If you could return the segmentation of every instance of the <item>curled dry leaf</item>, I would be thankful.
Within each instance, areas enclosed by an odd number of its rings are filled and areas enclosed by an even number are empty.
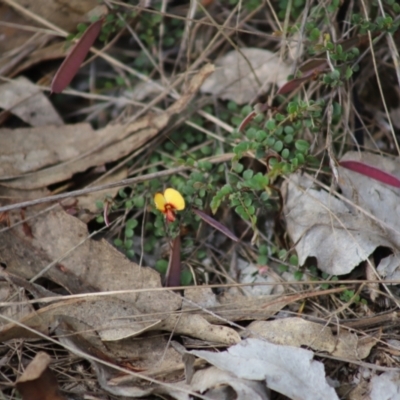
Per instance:
[[[47,353],[39,352],[27,367],[22,375],[17,379],[16,386],[17,389],[21,395],[23,400],[65,400],[65,397],[61,395],[55,376],[49,368],[51,360],[50,356]]]

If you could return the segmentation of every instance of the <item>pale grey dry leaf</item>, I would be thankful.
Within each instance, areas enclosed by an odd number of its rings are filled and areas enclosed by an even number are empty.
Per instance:
[[[378,376],[373,377],[370,382],[370,391],[369,395],[371,400],[396,400],[400,399],[400,373],[395,371],[387,371]]]
[[[105,164],[119,159],[141,147],[159,133],[167,124],[171,116],[182,111],[188,104],[203,82],[215,70],[211,64],[207,64],[193,77],[182,96],[165,111],[157,114],[151,112],[129,124],[111,124],[102,129],[94,131],[89,124],[83,123],[58,127],[9,129],[0,129],[0,141],[4,144],[0,149],[0,178],[3,186],[24,189],[41,188],[71,178],[74,173],[85,171],[91,167]]]
[[[264,383],[245,379],[241,379],[231,373],[215,367],[211,367],[197,371],[194,375],[191,384],[191,389],[204,395],[211,399],[220,400],[231,400],[233,395],[236,400],[269,400],[270,398],[269,391]],[[235,393],[234,395],[232,392],[232,388]]]
[[[314,354],[310,351],[293,347],[276,345],[262,340],[254,339],[247,339],[223,352],[217,353],[209,351],[191,351],[190,353],[207,361],[220,369],[230,372],[239,378],[260,381],[266,380],[267,387],[285,395],[292,399],[301,400],[338,400],[335,390],[329,386],[326,380],[323,363],[312,360]]]
[[[288,232],[295,245],[300,265],[303,265],[308,257],[316,257],[318,264],[318,268],[327,273],[334,275],[340,275],[348,273],[361,262],[367,259],[372,252],[379,246],[393,247],[393,243],[383,229],[372,220],[360,212],[352,212],[345,203],[323,190],[312,189],[312,182],[306,177],[299,174],[292,174],[283,186],[284,200],[284,211]]]
[[[258,266],[254,264],[239,258],[238,261],[238,270],[240,274],[239,277],[238,283],[258,283],[256,284],[264,283],[264,285],[249,286],[245,286],[240,289],[248,296],[256,296],[269,295],[275,293],[275,289],[277,289],[279,284],[278,278],[272,275],[267,272],[263,273],[262,270],[262,266]]]
[[[32,126],[39,126],[43,127],[49,125],[53,125],[58,126],[63,125],[63,121],[49,100],[37,86],[24,77],[20,76],[13,81],[0,85],[0,108],[4,109],[15,115],[28,124]]]
[[[377,267],[377,271],[382,278],[386,280],[400,281],[400,253],[395,253],[397,254],[392,254],[382,259]]]
[[[339,166],[339,185],[344,196],[353,201],[353,203],[374,216],[377,220],[376,224],[382,223],[382,230],[390,243],[387,247],[394,249],[400,249],[400,189],[380,182],[367,176],[361,174]],[[384,157],[379,155],[366,152],[349,152],[344,155],[340,161],[357,161],[369,165],[400,178],[400,161],[394,158]]]
[[[220,98],[234,101],[238,104],[243,104],[248,103],[258,95],[261,88],[259,82],[261,83],[263,91],[266,92],[273,83],[279,87],[286,82],[287,77],[291,72],[291,68],[279,58],[279,54],[274,54],[268,50],[255,48],[241,48],[240,52],[236,50],[232,50],[216,61],[216,70],[204,83],[201,88],[202,93],[209,93],[215,95]],[[253,75],[255,71],[257,78]],[[249,62],[253,69],[250,68]]]
[[[199,286],[196,287],[185,289],[184,294],[184,299],[189,300],[199,306],[199,307],[208,308],[214,307],[220,305],[215,294],[211,288]],[[183,310],[189,309],[193,309],[193,305],[185,300],[182,305]]]

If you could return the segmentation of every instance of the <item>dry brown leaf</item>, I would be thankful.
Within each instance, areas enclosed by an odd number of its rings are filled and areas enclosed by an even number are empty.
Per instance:
[[[83,222],[88,223],[93,217],[99,213],[99,209],[96,206],[96,201],[103,201],[108,196],[113,199],[117,194],[120,188],[111,188],[113,189],[108,189],[91,193],[78,197],[76,204],[74,200],[73,207],[78,209],[78,213],[77,217]],[[129,170],[125,167],[124,167],[117,170],[110,174],[107,174],[105,178],[101,177],[100,179],[96,180],[96,185],[110,183],[119,181],[123,179],[127,178]],[[63,202],[62,204],[64,208],[68,208],[68,202]]]
[[[248,326],[244,335],[246,337],[262,337],[275,344],[285,345],[298,347],[305,346],[309,347],[316,351],[326,352],[334,356],[348,360],[360,360],[366,358],[369,354],[372,347],[375,346],[379,338],[370,336],[360,337],[353,333],[343,330],[336,336],[332,332],[330,328],[326,326],[296,317],[266,321],[254,321]]]
[[[303,293],[294,295],[282,295],[282,294],[248,297],[241,294],[227,292],[217,296],[213,293],[211,289],[199,286],[185,290],[185,296],[182,306],[182,310],[186,312],[201,314],[209,323],[220,323],[224,321],[264,320],[274,315],[289,304],[312,296],[321,295],[322,292]],[[342,288],[326,290],[324,294],[326,294],[343,290]]]
[[[51,35],[45,35],[41,33],[33,34],[29,31],[18,29],[18,25],[26,25],[26,19],[25,19],[13,9],[3,2],[0,5],[0,20],[15,24],[15,27],[0,25],[0,36],[2,39],[0,42],[0,53],[2,56],[0,60],[0,74],[5,76],[13,72],[20,63],[25,58],[35,50],[46,44],[51,39]]]
[[[60,261],[64,270],[83,281],[85,287],[92,287],[99,291],[125,290],[158,288],[162,287],[159,273],[149,267],[141,267],[128,259],[105,240],[97,241],[89,239],[80,244],[88,235],[86,225],[60,208],[57,208],[36,218],[32,225],[33,238],[31,244],[38,249],[42,249],[51,260],[55,260],[74,249],[71,253]],[[146,313],[155,312],[169,312],[178,309],[181,303],[180,297],[169,291],[164,291],[132,294],[120,296],[120,298],[134,302],[136,307],[142,312]],[[72,291],[67,280],[64,285]],[[63,230],[58,229],[63,226]]]
[[[57,381],[49,366],[51,359],[47,353],[39,352],[27,367],[22,375],[17,380],[16,387],[21,395],[23,400],[63,400],[66,398],[60,394]]]
[[[30,12],[43,18],[68,32],[75,32],[78,24],[81,23],[89,22],[91,15],[98,13],[100,7],[104,12],[104,6],[100,6],[96,0],[74,0],[73,2],[62,0],[55,2],[52,0],[4,0],[0,6],[0,20],[22,26],[26,25],[28,20],[29,26],[43,28],[43,26],[36,21],[27,17],[27,13],[22,12],[17,8],[21,6]],[[54,36],[38,32],[34,33],[31,31],[9,26],[0,26],[0,35],[2,39],[0,42],[0,53],[2,57],[0,61],[0,75],[16,76],[21,71],[29,66],[46,58],[45,54],[41,54],[40,49],[46,45]],[[34,56],[32,56],[35,61],[27,59],[36,51],[40,51]],[[63,56],[59,53],[56,57]],[[65,43],[62,45],[66,48]],[[54,58],[55,54],[51,56]]]
[[[336,344],[336,340],[329,327],[324,326],[320,324],[307,321],[301,318],[290,318],[278,319],[271,321],[253,321],[246,329],[245,337],[262,337],[273,343],[283,345],[300,347],[304,345],[315,350],[331,353],[335,350]]]
[[[73,293],[80,293],[98,291],[127,290],[161,288],[161,282],[160,275],[151,268],[141,267],[128,259],[105,240],[97,241],[90,239],[85,240],[88,236],[87,225],[65,212],[60,206],[46,213],[36,217],[32,222],[31,226],[33,238],[23,236],[16,236],[10,231],[0,233],[3,243],[10,243],[11,247],[5,246],[0,249],[0,255],[7,266],[9,272],[30,279],[41,271],[43,267],[65,256],[44,275],[58,283]],[[143,313],[160,312],[166,313],[179,309],[181,302],[180,297],[168,290],[157,292],[144,292],[126,295],[120,295],[119,298],[135,303],[136,307]],[[37,265],[33,263],[26,265],[27,256],[33,259],[43,258]]]
[[[373,336],[363,336],[359,337],[354,333],[346,331],[342,331],[338,336],[337,341],[337,346],[335,350],[332,354],[333,355],[340,358],[347,359],[361,360],[369,356],[371,350],[378,342],[380,338],[380,332]]]
[[[36,334],[25,327],[31,328],[40,333],[48,335],[51,329],[55,328],[58,322],[58,316],[71,317],[84,322],[92,328],[96,330],[103,340],[120,340],[128,337],[137,335],[159,323],[159,320],[167,317],[167,314],[163,315],[143,314],[130,303],[111,297],[90,297],[83,299],[71,299],[61,300],[31,313],[20,320],[20,324],[11,323],[4,326],[0,332],[0,341],[10,340],[14,338],[25,338],[38,337]]]
[[[210,324],[203,316],[196,314],[181,314],[177,315],[173,314],[163,320],[157,328],[180,334],[189,336],[206,341],[230,345],[241,342],[240,336],[234,329],[223,326]]]
[[[24,77],[20,77],[12,81],[1,85],[0,86],[0,107],[8,111],[17,116],[29,125],[43,127],[49,125],[54,125],[59,126],[63,124],[63,121],[56,111],[51,103],[39,88]]]
[[[64,58],[68,54],[69,48],[65,42],[54,42],[56,43],[51,43],[43,47],[41,47],[29,54],[29,56],[25,58],[23,62],[18,64],[15,69],[11,70],[9,76],[11,77],[18,76],[22,72],[41,62],[59,59]],[[50,84],[50,76],[48,80]]]
[[[153,138],[168,122],[171,116],[182,111],[188,104],[203,82],[214,70],[213,65],[207,64],[192,79],[184,94],[164,112],[158,114],[150,113],[127,125],[120,124],[110,125],[97,131],[93,130],[89,124],[83,123],[59,127],[10,129],[0,129],[0,139],[4,144],[0,150],[0,173],[3,186],[23,189],[28,189],[44,187],[69,178],[75,173],[84,171],[93,166],[103,165],[108,162],[115,161],[137,149]]]
[[[66,31],[71,32],[75,31],[78,23],[86,23],[90,21],[90,17],[94,11],[98,8],[99,4],[97,0],[58,0],[55,2],[52,0],[13,0],[19,5],[28,10],[32,13],[41,17],[56,26]],[[13,2],[6,0],[11,6]]]

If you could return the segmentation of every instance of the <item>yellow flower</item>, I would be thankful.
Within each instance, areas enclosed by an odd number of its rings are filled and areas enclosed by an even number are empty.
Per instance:
[[[165,215],[168,222],[172,222],[175,221],[175,211],[182,211],[185,207],[185,203],[184,199],[180,193],[176,190],[171,188],[167,188],[164,192],[164,194],[160,193],[156,193],[154,197],[154,201],[157,209]]]

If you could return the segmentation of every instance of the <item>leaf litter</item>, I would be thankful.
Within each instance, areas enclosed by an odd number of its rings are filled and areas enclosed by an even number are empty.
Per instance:
[[[380,331],[369,333],[347,330],[346,324],[307,320],[301,313],[301,303],[323,295],[330,296],[345,289],[310,290],[306,283],[284,282],[271,273],[263,280],[257,274],[261,267],[252,262],[239,269],[238,281],[248,285],[248,290],[239,286],[220,293],[205,287],[186,288],[184,292],[163,288],[159,274],[152,269],[128,260],[105,239],[94,240],[88,232],[86,224],[95,212],[94,202],[109,194],[114,197],[118,192],[110,190],[78,198],[77,203],[32,208],[10,214],[12,229],[5,228],[0,231],[1,240],[0,259],[5,270],[0,273],[0,298],[2,309],[1,342],[43,338],[54,340],[75,356],[90,362],[99,385],[105,392],[117,396],[140,397],[151,395],[167,395],[177,399],[203,398],[228,399],[232,394],[239,399],[271,399],[271,390],[294,399],[338,399],[339,385],[327,377],[327,365],[313,358],[329,355],[350,366],[370,357],[372,349],[382,342]],[[274,52],[253,48],[240,48],[217,61],[217,71],[204,83],[214,69],[209,63],[192,79],[178,100],[163,111],[150,111],[129,124],[111,123],[96,130],[84,123],[64,125],[54,109],[34,84],[22,77],[0,87],[5,94],[11,88],[10,98],[4,95],[1,106],[32,126],[0,130],[3,145],[0,156],[2,204],[50,195],[49,186],[58,185],[89,169],[115,162],[141,148],[173,123],[176,115],[182,113],[199,90],[244,105],[275,84],[290,92],[328,68],[326,60],[308,63],[302,78],[295,79],[282,86],[293,68]],[[316,259],[319,269],[330,275],[350,274],[364,262],[370,262],[377,249],[384,247],[394,253],[378,259],[376,270],[382,278],[395,281],[398,277],[398,189],[386,185],[379,177],[396,176],[398,169],[396,160],[370,153],[348,152],[338,163],[340,194],[321,186],[307,175],[293,174],[284,184],[283,212],[288,234],[302,267],[312,256]],[[15,384],[24,400],[36,400],[33,393],[41,387],[48,387],[37,394],[40,399],[62,399],[50,370],[58,368],[45,353],[38,353]],[[398,377],[393,370],[379,375],[368,375],[370,399],[395,398],[398,393]],[[197,210],[204,221],[240,244],[235,234],[215,219]],[[41,2],[41,7],[31,4],[33,12],[67,30]],[[37,42],[27,53],[26,65],[46,59],[46,51],[40,53]],[[73,3],[72,7],[83,21],[95,5],[91,2]],[[122,168],[103,180],[120,180],[127,176],[127,168]],[[188,350],[193,343],[213,347],[214,351]],[[349,307],[345,304],[336,311],[333,320]],[[364,166],[373,166],[379,179],[371,180],[371,169]],[[373,371],[375,364],[363,363],[366,370]],[[355,387],[360,388],[362,380],[355,376]],[[174,341],[178,336],[188,349]],[[36,378],[46,380],[46,385],[36,382]],[[22,82],[22,90],[14,89]],[[180,284],[177,273],[174,282]]]

